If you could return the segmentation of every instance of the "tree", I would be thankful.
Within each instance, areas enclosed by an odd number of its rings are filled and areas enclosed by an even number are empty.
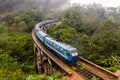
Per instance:
[[[7,31],[7,26],[5,22],[0,22],[0,34],[6,33]]]

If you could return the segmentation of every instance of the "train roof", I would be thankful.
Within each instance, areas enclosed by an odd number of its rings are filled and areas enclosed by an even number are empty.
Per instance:
[[[47,34],[40,30],[35,32],[37,33],[38,35],[38,33],[44,37],[48,35]]]
[[[65,43],[56,41],[56,40],[51,37],[45,37],[48,39],[57,45],[58,45],[63,48],[70,51],[74,50],[78,50],[77,49]]]
[[[61,20],[59,18],[57,19],[49,20],[43,21],[37,24],[36,23],[35,30],[40,30],[41,27],[46,24],[51,23],[57,22]]]

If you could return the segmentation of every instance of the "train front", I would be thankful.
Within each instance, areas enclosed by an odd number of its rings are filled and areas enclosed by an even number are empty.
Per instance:
[[[72,49],[74,50],[70,50],[72,56],[72,60],[75,61],[77,61],[79,58],[79,54],[76,48]]]

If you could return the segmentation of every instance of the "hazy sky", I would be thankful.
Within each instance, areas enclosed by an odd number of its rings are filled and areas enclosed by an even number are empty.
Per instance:
[[[71,0],[71,3],[77,3],[84,4],[95,3],[93,2],[98,3],[99,3],[103,5],[105,7],[116,7],[120,6],[120,0]]]

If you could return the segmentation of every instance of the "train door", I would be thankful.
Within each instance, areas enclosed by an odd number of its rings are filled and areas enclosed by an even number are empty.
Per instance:
[[[72,60],[72,56],[71,56],[69,51],[66,51],[67,60],[71,62]]]

